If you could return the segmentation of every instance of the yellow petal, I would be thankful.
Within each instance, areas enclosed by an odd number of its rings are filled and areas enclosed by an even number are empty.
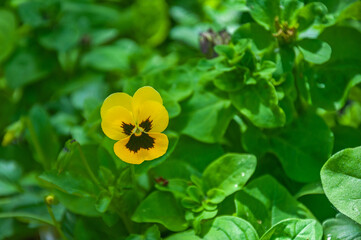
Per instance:
[[[110,95],[105,99],[101,108],[101,117],[103,118],[106,112],[111,108],[115,106],[121,106],[129,110],[130,111],[132,111],[132,97],[125,93],[117,92],[119,93],[114,93]]]
[[[147,132],[160,132],[164,131],[167,127],[169,122],[169,116],[167,111],[163,105],[157,102],[153,101],[146,101],[138,108],[138,112],[136,113],[135,114],[135,120],[139,125],[141,127]],[[147,125],[151,124],[150,125],[149,129],[146,129]]]
[[[138,89],[133,96],[133,109],[135,109],[140,105],[146,101],[153,101],[158,102],[163,105],[163,101],[159,93],[153,88],[149,86],[145,86]]]
[[[135,136],[128,137],[117,142],[114,146],[114,152],[119,158],[125,162],[133,164],[139,164],[144,161],[151,160],[158,158],[162,156],[166,153],[169,143],[168,138],[165,134],[159,133],[150,133],[147,135],[153,139],[152,146],[146,145],[147,148],[139,147],[135,149],[133,145],[133,150],[129,149],[131,138]]]
[[[119,140],[125,138],[129,136],[132,129],[132,125],[134,128],[134,121],[132,113],[127,109],[123,107],[119,106],[115,106],[107,110],[102,120],[101,125],[103,131],[106,136],[114,140]]]

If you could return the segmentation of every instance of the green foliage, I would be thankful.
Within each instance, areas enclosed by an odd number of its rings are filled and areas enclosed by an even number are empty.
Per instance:
[[[2,0],[0,7],[0,239],[41,239],[48,235],[50,239],[189,240],[246,239],[253,240],[279,239],[348,240],[361,239],[360,171],[361,119],[361,3],[354,0],[136,0]],[[131,165],[121,161],[114,153],[114,141],[106,137],[101,129],[100,107],[107,96],[115,92],[124,92],[132,95],[141,86],[151,86],[158,91],[169,114],[169,125],[165,132],[169,140],[168,150],[162,157],[137,165]]]
[[[361,224],[361,220],[359,212],[361,211],[359,192],[360,187],[359,186],[361,177],[359,169],[361,160],[360,155],[361,147],[351,149],[346,149],[339,152],[332,156],[325,164],[321,171],[321,177],[325,193],[332,204],[342,213]],[[342,187],[338,186],[342,183]]]

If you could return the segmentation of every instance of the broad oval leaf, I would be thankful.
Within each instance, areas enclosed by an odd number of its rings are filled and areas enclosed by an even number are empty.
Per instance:
[[[340,213],[336,214],[336,218],[328,219],[324,222],[323,221],[324,236],[329,240],[360,240],[361,238],[361,225],[356,223],[356,222],[351,219]]]
[[[178,204],[176,200],[172,194],[168,192],[154,191],[145,199],[141,202],[132,217],[132,220],[136,222],[143,223],[147,222],[150,223],[159,223],[163,225],[168,229],[172,231],[182,231],[186,229],[188,225],[184,217],[184,213],[182,208]]]
[[[257,162],[255,155],[245,154],[229,153],[224,155],[217,159],[208,166],[205,170],[203,174],[203,180],[206,186],[207,190],[214,188],[218,188],[223,190],[227,196],[241,189],[243,186],[253,174],[255,170]]]
[[[288,219],[281,222],[274,226],[263,235],[260,240],[272,240],[276,239],[289,240],[321,240],[323,232],[322,227],[320,223],[313,219]]]
[[[235,198],[236,212],[237,216],[248,220],[255,228],[260,236],[261,235],[270,228],[281,221],[290,218],[314,218],[311,212],[302,204],[295,199],[287,190],[287,189],[277,182],[273,177],[267,175],[256,179],[251,182],[244,188],[236,194]]]
[[[332,153],[333,141],[333,135],[332,133],[324,121],[317,115],[308,113],[301,116],[292,123],[292,124],[280,131],[280,133],[271,137],[271,152],[275,154],[279,159],[287,175],[294,180],[301,182],[311,182],[319,180],[319,172],[322,166]]]
[[[332,204],[342,213],[361,224],[361,147],[356,147],[358,148],[346,149],[341,151],[332,156],[323,167],[321,171],[321,178],[324,190],[326,195]]]

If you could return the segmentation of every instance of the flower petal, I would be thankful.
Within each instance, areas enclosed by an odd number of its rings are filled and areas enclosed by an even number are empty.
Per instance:
[[[119,140],[125,138],[129,136],[131,131],[135,124],[134,123],[133,115],[132,114],[129,110],[124,107],[120,106],[115,106],[107,110],[103,117],[101,124],[102,129],[105,135],[110,138],[114,140]]]
[[[133,109],[135,109],[140,105],[146,101],[153,101],[158,102],[163,105],[163,101],[159,93],[153,88],[149,86],[144,86],[146,87],[139,88],[135,93],[133,96]]]
[[[164,131],[167,127],[169,122],[169,116],[167,111],[165,107],[161,104],[157,102],[153,101],[145,101],[139,108],[137,113],[135,113],[135,121],[147,132],[160,132]],[[151,125],[148,127],[149,123]]]
[[[159,133],[151,133],[147,134],[154,140],[153,146],[148,148],[149,149],[144,148],[140,148],[140,149],[136,151],[132,151],[129,147],[129,142],[131,137],[125,138],[115,143],[114,148],[115,153],[119,158],[125,162],[133,164],[139,164],[144,161],[151,160],[158,158],[165,154],[168,148],[169,143],[168,138],[165,134]]]
[[[101,117],[103,118],[106,112],[111,108],[115,106],[121,106],[129,110],[130,111],[132,111],[132,97],[125,93],[119,92],[118,93],[114,93],[110,95],[105,99],[101,108]]]

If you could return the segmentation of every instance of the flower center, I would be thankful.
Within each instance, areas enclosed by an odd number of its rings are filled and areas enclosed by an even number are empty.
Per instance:
[[[141,127],[137,125],[136,124],[136,128],[135,126],[132,132],[135,136],[140,136],[144,131],[145,130]]]

